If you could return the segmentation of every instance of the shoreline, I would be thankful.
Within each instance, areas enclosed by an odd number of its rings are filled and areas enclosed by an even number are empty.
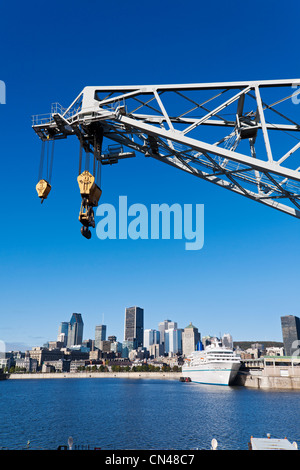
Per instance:
[[[131,379],[174,380],[179,381],[182,376],[182,372],[59,372],[53,373],[23,373],[1,374],[0,380],[33,380],[62,379],[87,379],[91,378],[102,379]],[[274,376],[252,375],[251,372],[244,374],[238,374],[237,378],[232,386],[243,387],[243,388],[267,390],[289,390],[300,391],[300,377],[286,377]]]
[[[37,379],[59,379],[86,378],[113,378],[154,379],[178,380],[182,376],[182,372],[61,372],[57,373],[14,373],[10,374],[5,378],[8,380],[14,380]]]

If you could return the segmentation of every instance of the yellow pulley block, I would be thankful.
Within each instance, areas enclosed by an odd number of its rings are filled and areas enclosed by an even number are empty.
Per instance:
[[[81,196],[87,200],[87,205],[95,207],[97,206],[102,193],[101,189],[97,186],[95,182],[95,178],[89,171],[85,170],[84,172],[79,175],[77,179],[81,195]]]
[[[42,179],[37,183],[36,188],[39,198],[41,198],[43,203],[44,198],[45,200],[49,194],[51,190],[51,186],[46,180]]]

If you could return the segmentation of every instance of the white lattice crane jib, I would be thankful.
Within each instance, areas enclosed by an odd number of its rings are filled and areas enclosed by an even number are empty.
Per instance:
[[[121,159],[132,157],[138,152],[173,166],[207,181],[300,219],[300,160],[298,151],[300,147],[300,125],[297,118],[299,113],[298,98],[300,80],[294,79],[170,85],[85,87],[66,110],[56,103],[48,116],[33,116],[33,128],[43,142],[53,141],[74,135],[80,140],[79,187],[84,178],[88,178],[92,192],[89,196],[80,189],[82,201],[79,219],[83,226],[83,235],[90,239],[89,227],[94,227],[93,207],[97,205],[101,196],[100,181],[101,165],[117,163]],[[102,150],[103,138],[109,139],[115,143]],[[85,166],[82,172],[83,153],[85,157]]]

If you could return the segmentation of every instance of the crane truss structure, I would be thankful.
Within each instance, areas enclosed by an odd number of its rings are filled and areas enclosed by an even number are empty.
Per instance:
[[[86,86],[68,108],[64,109],[59,105],[54,105],[49,115],[33,116],[32,127],[42,141],[62,139],[73,135],[77,137],[86,152],[92,152],[95,159],[103,165],[116,163],[119,159],[134,156],[136,151],[177,168],[248,198],[296,217],[300,219],[300,160],[299,156],[300,140],[300,124],[296,121],[299,113],[298,100],[300,79],[286,80],[245,81],[237,82],[185,84],[181,85],[122,86]],[[103,151],[103,138],[108,138],[116,144]],[[124,147],[131,150],[124,152]]]

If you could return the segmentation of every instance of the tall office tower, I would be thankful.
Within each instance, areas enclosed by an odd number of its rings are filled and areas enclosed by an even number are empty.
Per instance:
[[[165,353],[169,354],[170,355],[174,355],[182,352],[182,330],[180,329],[176,329],[172,328],[165,331]]]
[[[154,344],[159,344],[159,341],[160,335],[159,331],[151,329],[145,329],[144,332],[144,340],[143,344],[146,349],[149,350],[150,346]]]
[[[165,341],[165,336],[164,338],[165,332],[168,328],[168,322],[169,324],[170,320],[164,320],[164,321],[159,323],[158,325],[158,329],[160,333],[160,344],[164,343]]]
[[[95,347],[98,349],[100,349],[100,342],[102,341],[106,341],[106,325],[97,325],[95,328]]]
[[[62,342],[63,340],[65,346],[67,345],[68,331],[69,326],[69,322],[61,322],[59,327],[57,341],[58,341]]]
[[[160,332],[158,330],[154,330],[153,337],[153,344],[160,344]]]
[[[286,356],[292,356],[300,347],[300,342],[299,344],[300,336],[300,320],[298,317],[291,315],[283,316],[282,315],[281,320],[282,331],[285,353]]]
[[[84,326],[81,314],[79,313],[73,313],[71,319],[69,323],[68,334],[68,339],[67,346],[69,347],[82,344],[83,332],[83,326]]]
[[[165,339],[164,334],[165,336],[165,331],[169,329],[177,329],[177,322],[173,322],[170,320],[164,320],[164,321],[159,323],[158,326],[159,331],[160,335],[160,344],[164,343],[165,341]]]
[[[124,341],[131,341],[136,338],[137,347],[143,347],[144,325],[144,310],[141,308],[135,306],[135,307],[126,308],[125,313],[125,328]]]
[[[223,346],[227,348],[231,348],[232,350],[233,346],[233,342],[232,337],[230,334],[224,334],[222,338],[222,342]]]
[[[198,341],[202,340],[201,339],[201,336],[197,328],[190,323],[187,327],[185,327],[183,332],[182,335],[182,351],[183,355],[188,356],[194,351],[196,350]]]

